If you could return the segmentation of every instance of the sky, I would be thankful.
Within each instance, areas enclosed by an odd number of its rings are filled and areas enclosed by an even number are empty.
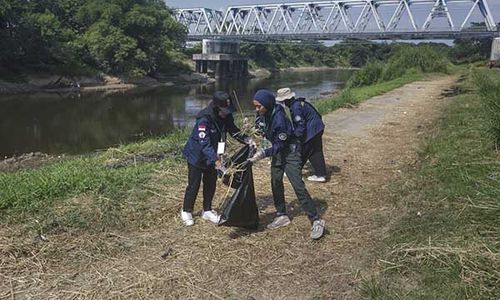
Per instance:
[[[201,7],[205,7],[224,11],[227,6],[247,5],[254,4],[279,3],[294,2],[310,2],[305,0],[287,0],[289,1],[283,0],[231,0],[233,1],[225,0],[165,0],[168,6],[175,8],[184,8]],[[487,0],[488,4],[496,22],[496,23],[500,23],[500,0]]]

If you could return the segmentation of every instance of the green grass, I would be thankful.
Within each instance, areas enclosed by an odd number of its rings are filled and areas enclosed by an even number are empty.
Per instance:
[[[30,223],[43,223],[47,225],[56,219],[65,226],[89,228],[97,222],[102,225],[121,225],[120,213],[125,203],[140,201],[146,195],[142,187],[152,178],[155,170],[175,166],[182,166],[180,153],[187,134],[187,130],[178,130],[168,136],[108,149],[104,152],[54,163],[35,169],[22,170],[10,173],[0,173],[0,218],[1,222]],[[72,204],[75,198],[92,199],[81,206]],[[154,157],[161,155],[162,161],[140,161],[144,157]],[[105,214],[96,221],[95,217],[95,211]]]
[[[344,90],[337,96],[328,99],[320,100],[313,103],[321,114],[325,114],[342,107],[348,107],[359,103],[372,97],[383,94],[411,82],[423,79],[425,75],[414,70],[410,70],[402,76],[393,80],[382,82],[367,86],[352,88],[348,88]]]
[[[475,92],[454,97],[444,118],[439,121],[439,126],[427,139],[420,154],[421,164],[418,170],[401,184],[402,188],[396,188],[394,192],[396,203],[405,214],[392,228],[389,238],[384,241],[385,254],[380,265],[380,274],[374,278],[366,279],[361,289],[362,297],[373,299],[496,299],[500,293],[500,237],[500,157],[494,146],[495,142],[489,134],[489,124],[484,121],[487,116],[479,95],[486,91],[480,90]],[[462,90],[473,88],[470,74],[469,79],[462,83]],[[496,72],[484,75],[491,79],[500,75]],[[498,86],[500,81],[496,80]]]
[[[475,72],[475,83],[478,88],[478,91],[481,98],[488,126],[488,132],[496,142],[496,147],[500,149],[500,75],[500,71],[496,70],[488,70],[481,72]]]
[[[374,60],[368,63],[360,70],[353,75],[347,83],[347,88],[366,86],[381,82],[393,80],[404,76],[409,72],[436,73],[448,73],[451,65],[445,53],[442,53],[433,47],[428,45],[411,46],[405,45],[399,45],[389,59],[383,62]]]
[[[338,96],[328,99],[315,102],[315,105],[320,113],[325,114],[341,107],[347,107],[358,103],[374,96],[382,94],[411,82],[422,79],[426,74],[437,73],[457,73],[463,70],[464,67],[450,64],[444,53],[440,53],[432,47],[427,45],[415,46],[404,46],[399,46],[386,62],[374,61],[368,63],[351,77],[346,84],[346,88]]]

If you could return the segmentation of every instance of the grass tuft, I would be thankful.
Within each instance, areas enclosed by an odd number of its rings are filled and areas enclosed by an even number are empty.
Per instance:
[[[497,70],[490,70],[482,72],[475,72],[475,83],[485,111],[484,116],[485,114],[488,124],[488,132],[494,140],[496,148],[500,149],[500,77],[500,72]]]

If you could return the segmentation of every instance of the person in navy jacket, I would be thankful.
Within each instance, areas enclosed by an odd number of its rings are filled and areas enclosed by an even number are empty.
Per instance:
[[[181,218],[185,225],[190,226],[194,224],[192,213],[201,182],[203,180],[203,207],[202,218],[210,221],[217,224],[220,218],[216,211],[212,210],[212,202],[216,187],[217,170],[223,170],[223,165],[220,158],[224,152],[226,137],[227,133],[242,143],[251,143],[250,138],[245,135],[240,133],[240,129],[235,124],[232,114],[234,110],[229,96],[226,92],[217,91],[214,95],[209,105],[198,113],[192,132],[183,150],[183,155],[188,164],[188,184],[186,188]]]
[[[272,157],[271,164],[271,181],[274,204],[277,212],[277,216],[271,223],[267,225],[267,229],[274,229],[288,225],[291,222],[287,215],[286,209],[283,178],[285,172],[289,180],[302,207],[306,213],[312,224],[311,233],[311,239],[319,239],[323,234],[325,223],[321,220],[310,195],[306,188],[302,178],[301,153],[300,149],[301,145],[300,141],[293,136],[291,121],[287,118],[284,107],[276,103],[274,95],[270,92],[266,90],[258,90],[254,96],[253,103],[257,112],[256,123],[258,129],[262,130],[266,139],[271,142],[271,147],[258,150],[254,156],[249,160],[254,163],[266,157]]]
[[[293,133],[295,137],[301,140],[302,144],[302,167],[309,160],[314,169],[315,174],[308,177],[308,181],[322,182],[326,182],[326,167],[323,149],[322,137],[325,127],[320,114],[310,103],[305,101],[305,98],[295,98],[295,93],[289,88],[282,88],[277,91],[276,101],[284,104],[290,109],[291,117],[293,121],[294,129]]]

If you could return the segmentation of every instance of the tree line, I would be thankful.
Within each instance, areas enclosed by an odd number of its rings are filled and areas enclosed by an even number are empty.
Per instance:
[[[154,76],[163,73],[173,73],[186,70],[185,61],[189,60],[191,54],[202,50],[198,47],[189,50],[184,47],[186,39],[186,29],[173,19],[172,12],[162,0],[0,0],[0,77],[10,79],[16,74],[37,73],[51,73],[61,75],[90,75],[98,72],[138,77],[146,75]],[[242,54],[250,59],[251,67],[274,69],[301,66],[360,67],[371,61],[385,61],[396,48],[397,44],[381,43],[359,40],[348,40],[329,47],[319,42],[273,42],[262,44],[242,44]],[[449,55],[451,61],[468,62],[488,58],[492,39],[476,39],[474,40],[457,40],[452,48],[442,44],[435,46]]]
[[[23,0],[0,0],[0,73],[10,74],[18,72],[53,72],[72,75],[84,73],[91,73],[97,70],[114,74],[124,74],[139,76],[159,72],[168,67],[179,54],[179,50],[185,41],[185,29],[172,18],[172,12],[162,0],[39,0],[35,1]]]
[[[379,61],[387,61],[392,54],[398,51],[403,47],[408,48],[415,48],[417,52],[427,48],[418,45],[403,43],[376,42],[364,40],[350,39],[335,44],[331,46],[326,46],[322,43],[318,42],[297,43],[289,42],[276,42],[268,44],[243,44],[241,50],[243,55],[250,58],[251,66],[258,68],[260,67],[272,69],[276,69],[301,66],[362,67],[370,62]],[[478,39],[456,39],[452,46],[438,42],[431,42],[422,44],[434,49],[445,56],[453,63],[468,63],[488,59],[491,49],[492,38],[480,38]]]

